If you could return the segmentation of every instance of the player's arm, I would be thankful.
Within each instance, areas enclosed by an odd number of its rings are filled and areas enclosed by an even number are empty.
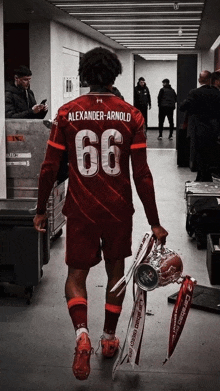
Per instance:
[[[54,147],[49,144],[46,152],[45,159],[41,167],[38,188],[38,194],[37,213],[33,221],[35,229],[40,232],[45,232],[45,228],[47,217],[46,212],[46,208],[47,202],[54,184],[57,178],[57,173],[59,169],[61,159],[63,154],[63,150]]]
[[[65,138],[62,127],[59,127],[59,116],[57,116],[53,124],[51,131],[50,137],[48,141],[48,145],[44,161],[42,164],[39,179],[38,190],[38,194],[37,213],[34,219],[34,226],[37,231],[41,232],[45,232],[45,228],[47,216],[46,215],[46,210],[47,202],[54,184],[57,179],[57,175],[60,165],[63,154],[66,149],[65,142]]]
[[[133,173],[133,177],[138,195],[142,202],[149,223],[154,234],[161,244],[165,244],[168,233],[160,224],[156,202],[154,189],[153,178],[151,172],[147,163],[146,147],[142,147],[138,148],[136,147],[131,150],[131,157]]]

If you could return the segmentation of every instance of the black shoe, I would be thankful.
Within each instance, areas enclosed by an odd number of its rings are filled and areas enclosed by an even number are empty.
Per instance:
[[[157,140],[162,140],[162,136],[158,136]]]
[[[173,136],[171,135],[169,135],[168,139],[171,140],[173,140]]]

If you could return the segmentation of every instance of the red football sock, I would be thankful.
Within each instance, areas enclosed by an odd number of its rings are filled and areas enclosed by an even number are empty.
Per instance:
[[[105,315],[104,332],[108,334],[115,334],[116,329],[118,321],[119,318],[122,310],[122,306],[119,306],[106,303],[105,308]]]
[[[71,298],[67,303],[68,309],[69,309],[69,313],[73,323],[73,325],[75,329],[76,330],[80,328],[84,328],[88,329],[87,324],[87,301],[85,298],[81,297]]]

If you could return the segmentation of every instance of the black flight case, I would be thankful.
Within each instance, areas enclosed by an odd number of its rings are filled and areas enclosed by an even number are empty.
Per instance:
[[[43,274],[43,266],[49,262],[50,254],[50,241],[49,224],[46,233],[40,233],[35,230],[33,226],[33,219],[36,213],[36,201],[21,199],[12,200],[11,198],[6,200],[0,200],[0,282],[5,282],[24,286],[28,305],[32,295],[34,286],[37,286]]]

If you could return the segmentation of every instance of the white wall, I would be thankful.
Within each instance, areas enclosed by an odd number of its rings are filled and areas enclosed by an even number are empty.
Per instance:
[[[51,70],[50,68],[51,76],[51,94],[52,98],[51,105],[51,119],[55,116],[58,108],[64,103],[63,98],[63,63],[62,65],[63,57],[63,48],[81,53],[84,53],[92,49],[97,46],[104,46],[93,40],[86,37],[81,34],[62,25],[52,21],[50,25],[51,49]]]
[[[0,0],[0,72],[1,76],[0,81],[0,152],[1,150],[0,157],[0,165],[1,169],[0,182],[0,198],[6,198],[6,171],[5,138],[5,97],[4,88],[5,90],[4,81],[4,54],[3,31],[3,0]]]
[[[53,119],[59,107],[65,103],[66,101],[74,98],[67,99],[64,95],[63,90],[63,76],[67,76],[78,77],[78,65],[75,60],[79,57],[79,53],[84,53],[92,49],[97,46],[105,46],[65,26],[55,22],[43,19],[42,21],[38,20],[30,21],[30,68],[33,74],[31,83],[31,87],[33,90],[38,104],[43,99],[47,98],[49,109],[46,119]],[[73,57],[73,64],[70,65],[69,61],[65,61],[64,56],[65,58],[66,53],[71,53],[75,54]]]
[[[50,22],[46,20],[41,21],[31,21],[29,26],[30,46],[30,68],[32,72],[31,88],[34,92],[37,103],[40,103],[43,99],[47,99],[49,109],[46,118],[50,118],[51,112],[50,102],[51,100],[51,78],[50,74],[51,70],[50,57]]]
[[[119,90],[124,97],[125,101],[129,102],[127,103],[133,104],[133,79],[134,65],[134,61],[133,54],[129,52],[124,50],[119,50],[121,51],[116,51],[116,53],[120,61],[121,61],[123,70],[122,71],[122,75],[120,75],[116,78],[115,85]]]
[[[198,56],[198,75],[203,70],[208,70],[211,72],[215,71],[214,70],[214,53],[215,49],[219,46],[220,42],[220,35],[213,44],[209,51],[201,51]]]
[[[207,70],[211,72],[214,72],[214,51],[215,50],[211,49],[208,51],[201,51],[198,55],[198,63],[197,69],[198,77],[199,79],[199,75],[203,70]],[[200,85],[198,81],[197,82],[197,86],[199,87]]]
[[[135,63],[135,86],[139,78],[139,77],[143,76],[150,91],[151,96],[152,108],[148,112],[148,127],[158,127],[158,107],[157,98],[160,88],[162,88],[162,79],[168,78],[172,87],[176,92],[177,88],[177,61],[172,61],[160,60],[145,60],[139,57]],[[164,124],[165,127],[170,126],[166,117]],[[176,109],[174,115],[174,126],[176,123]]]

